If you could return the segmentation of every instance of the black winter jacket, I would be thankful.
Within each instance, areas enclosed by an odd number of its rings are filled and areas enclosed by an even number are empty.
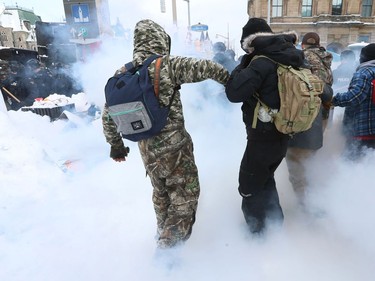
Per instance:
[[[270,138],[281,137],[282,134],[278,132],[273,123],[264,123],[257,119],[257,127],[251,130],[254,114],[254,110],[258,100],[254,96],[257,92],[261,100],[270,107],[278,110],[280,106],[280,100],[278,90],[277,65],[269,59],[261,57],[251,60],[257,55],[265,55],[273,60],[286,65],[290,65],[296,68],[304,66],[304,56],[303,51],[296,49],[294,45],[297,35],[292,32],[290,33],[275,34],[269,33],[259,33],[251,35],[244,40],[244,44],[248,53],[243,58],[240,65],[234,69],[226,86],[226,92],[228,99],[232,102],[242,102],[243,120],[246,125],[248,132],[248,137],[256,139],[266,139]]]

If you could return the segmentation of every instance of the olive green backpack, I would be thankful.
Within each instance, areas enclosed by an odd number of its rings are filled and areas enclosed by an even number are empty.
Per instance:
[[[323,91],[324,84],[322,80],[311,72],[311,70],[304,68],[296,69],[290,66],[281,64],[265,56],[255,56],[252,60],[262,57],[266,58],[277,64],[278,88],[280,99],[280,110],[275,110],[270,108],[260,99],[259,95],[254,96],[259,100],[255,109],[252,127],[255,128],[257,121],[260,107],[264,108],[270,116],[276,127],[281,133],[292,135],[310,129],[313,122],[319,113],[321,104],[321,100],[319,96]]]

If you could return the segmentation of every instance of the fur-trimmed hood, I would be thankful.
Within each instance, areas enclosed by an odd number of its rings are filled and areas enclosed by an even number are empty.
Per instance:
[[[256,33],[249,36],[245,38],[243,43],[243,47],[248,54],[252,56],[259,55],[263,55],[268,57],[280,63],[285,65],[289,65],[296,68],[302,67],[304,64],[304,55],[303,50],[297,49],[295,45],[298,39],[297,33],[293,31],[289,32],[279,33],[278,34],[270,33]]]
[[[265,37],[265,39],[279,38],[283,38],[288,42],[292,43],[294,46],[298,40],[298,34],[294,31],[288,31],[290,32],[276,33],[261,32],[253,34],[252,34],[245,38],[242,44],[242,49],[249,54],[253,52],[255,47],[256,47],[254,40],[260,37]]]

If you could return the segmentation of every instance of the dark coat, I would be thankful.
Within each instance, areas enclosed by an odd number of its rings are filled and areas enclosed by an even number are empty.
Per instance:
[[[333,90],[331,86],[332,80],[332,73],[331,69],[332,55],[328,52],[322,47],[317,48],[313,47],[304,50],[306,62],[313,74],[317,75],[321,79],[325,82],[323,92],[320,96],[323,104],[331,101],[333,94]],[[319,114],[314,121],[311,128],[308,130],[297,134],[291,138],[287,146],[296,148],[317,150],[323,146],[323,120],[328,119],[329,113],[327,109],[322,106]]]
[[[247,127],[249,138],[258,139],[273,139],[282,137],[280,132],[278,132],[274,124],[270,122],[264,123],[258,120],[256,129],[251,128],[254,116],[254,110],[258,100],[253,96],[258,93],[261,100],[271,108],[276,109],[280,109],[280,100],[278,90],[277,65],[267,58],[258,58],[252,61],[255,55],[264,55],[279,63],[292,66],[296,68],[304,66],[304,55],[302,51],[295,48],[293,43],[296,35],[293,33],[274,34],[270,33],[256,33],[244,39],[244,45],[249,53],[243,56],[241,64],[234,69],[226,86],[226,92],[228,99],[232,102],[242,102],[243,120]]]
[[[295,135],[290,139],[288,143],[288,147],[293,147],[297,148],[317,150],[323,146],[323,108],[322,106],[318,115],[314,121],[311,128],[309,130],[299,133]],[[332,99],[333,93],[332,87],[327,84],[326,83],[322,95],[322,102],[326,102]]]

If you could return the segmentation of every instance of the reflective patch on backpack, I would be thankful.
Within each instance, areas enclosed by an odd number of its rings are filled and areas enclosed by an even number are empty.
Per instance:
[[[109,106],[109,114],[117,126],[117,131],[123,135],[130,135],[147,131],[152,128],[152,123],[147,110],[144,105],[141,101],[133,102],[115,105]]]

